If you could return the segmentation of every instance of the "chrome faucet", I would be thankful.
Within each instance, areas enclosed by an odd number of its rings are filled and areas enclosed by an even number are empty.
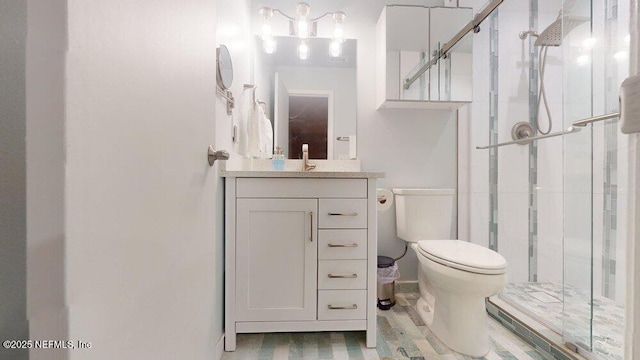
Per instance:
[[[316,164],[313,164],[309,163],[308,144],[304,144],[302,145],[303,163],[303,170],[304,172],[308,172],[316,168]]]

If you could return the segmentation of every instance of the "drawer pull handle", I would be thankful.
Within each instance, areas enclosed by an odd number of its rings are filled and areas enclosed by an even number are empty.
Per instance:
[[[353,304],[349,306],[336,306],[329,304],[328,307],[329,310],[353,310],[357,309],[357,304]]]
[[[328,278],[357,278],[357,274],[353,273],[354,274],[342,275],[336,275],[329,273],[328,276]]]
[[[345,213],[331,213],[331,212],[327,214],[330,216],[346,216],[353,217],[358,216],[358,214],[357,212]]]
[[[354,247],[358,247],[358,245],[357,243],[347,244],[333,244],[329,243],[328,246],[328,247],[332,248],[337,247],[343,248],[347,247],[350,248]]]

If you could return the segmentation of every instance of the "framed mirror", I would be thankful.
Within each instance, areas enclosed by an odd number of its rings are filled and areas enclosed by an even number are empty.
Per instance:
[[[267,102],[267,112],[274,126],[274,146],[281,146],[285,155],[289,159],[301,159],[301,149],[303,142],[309,144],[309,159],[349,159],[349,136],[356,135],[357,123],[356,117],[357,109],[356,66],[357,40],[347,39],[343,44],[343,50],[340,56],[332,57],[329,50],[331,39],[325,38],[308,38],[308,58],[302,61],[298,56],[299,38],[285,36],[274,36],[278,50],[271,54],[264,53],[261,39],[256,36],[255,45],[254,79],[257,99]]]
[[[216,77],[218,86],[224,90],[230,89],[233,82],[233,69],[231,57],[228,48],[224,45],[220,45],[217,49],[216,55],[217,61],[217,75]]]

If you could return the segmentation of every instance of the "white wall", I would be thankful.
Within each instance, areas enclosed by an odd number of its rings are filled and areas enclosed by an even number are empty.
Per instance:
[[[0,235],[0,302],[0,339],[28,339],[28,327],[26,313],[26,146],[25,142],[26,130],[25,60],[26,46],[26,1],[22,0],[0,1],[0,83],[0,152]],[[28,358],[28,349],[10,349],[0,348],[0,357],[9,360],[20,360]]]

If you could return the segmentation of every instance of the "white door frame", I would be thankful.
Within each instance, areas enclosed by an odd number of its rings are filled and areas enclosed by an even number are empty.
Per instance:
[[[640,359],[640,210],[640,134],[633,134],[629,136],[628,147],[629,180],[628,209],[629,216],[627,238],[626,301],[625,312],[625,359]],[[640,58],[639,54],[640,44],[640,0],[631,0],[630,7],[630,67],[629,75],[640,74]]]

